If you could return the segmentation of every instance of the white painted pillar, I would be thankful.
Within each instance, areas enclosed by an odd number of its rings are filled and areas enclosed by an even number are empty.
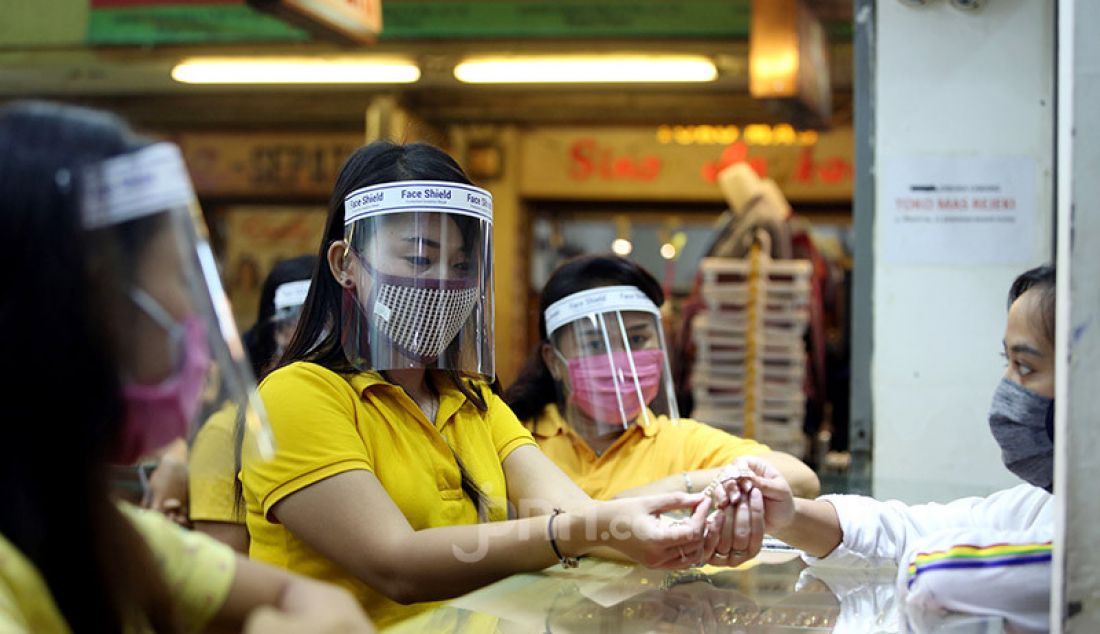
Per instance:
[[[1100,552],[1097,548],[1097,537],[1100,533],[1100,499],[1097,495],[1097,484],[1100,480],[1100,244],[1100,2],[1093,0],[1061,0],[1058,4],[1058,164],[1057,187],[1058,239],[1056,435],[1055,493],[1058,506],[1052,600],[1052,632],[1100,633]]]
[[[873,407],[873,492],[876,497],[916,502],[985,494],[1019,482],[1002,465],[998,449],[988,429],[987,415],[993,392],[1004,370],[1001,352],[1008,289],[1016,274],[1052,258],[1053,85],[1055,16],[1054,3],[1041,0],[988,0],[978,11],[961,11],[945,0],[914,7],[897,0],[877,0],[874,51],[874,114],[875,228],[874,247],[872,389]],[[887,210],[896,198],[889,184],[906,161],[942,162],[957,160],[963,163],[1009,157],[1021,159],[1029,166],[1019,178],[1033,178],[1031,200],[1019,201],[1031,214],[1023,246],[978,263],[956,264],[958,247],[947,247],[921,264],[898,262],[897,241],[886,239]]]

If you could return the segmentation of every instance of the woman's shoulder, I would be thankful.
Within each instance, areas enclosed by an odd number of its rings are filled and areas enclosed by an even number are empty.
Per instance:
[[[655,424],[660,432],[672,435],[691,435],[697,433],[708,433],[711,431],[719,431],[706,424],[690,418],[684,417],[671,417],[663,413],[655,413],[651,412],[652,418],[651,424]],[[638,424],[645,424],[639,416]]]
[[[238,407],[236,403],[228,400],[224,405],[208,417],[200,428],[198,434],[217,435],[232,435],[235,431],[238,411]]]
[[[660,432],[667,440],[677,436],[685,442],[704,442],[708,444],[739,445],[747,443],[752,445],[753,441],[745,439],[714,425],[691,418],[681,417],[674,419],[662,414],[656,417]]]
[[[322,376],[331,375],[335,377],[340,377],[337,373],[319,364],[309,361],[296,361],[279,367],[268,374],[260,384],[266,383],[272,380],[286,380],[290,378],[305,376]]]
[[[261,382],[259,386],[261,392],[270,390],[276,387],[282,391],[290,387],[323,384],[329,384],[335,387],[347,386],[347,380],[340,374],[317,363],[306,361],[296,361],[272,371]]]

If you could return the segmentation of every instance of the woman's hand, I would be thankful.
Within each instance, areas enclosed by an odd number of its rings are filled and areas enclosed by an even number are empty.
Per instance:
[[[764,513],[763,498],[758,490],[753,489],[746,495],[742,495],[737,503],[727,506],[712,517],[719,538],[713,554],[706,562],[712,565],[733,567],[737,566],[755,557],[761,549],[764,531]]]
[[[358,601],[348,592],[342,588],[299,576],[243,557],[238,557],[233,583],[223,605],[207,628],[208,632],[245,632],[251,634],[314,632],[322,634],[373,634],[374,629]]]
[[[246,622],[243,630],[244,634],[297,634],[303,632],[322,634],[373,634],[375,630],[363,615],[335,614],[320,610],[304,614],[293,614],[284,612],[272,607],[265,606],[253,611]]]
[[[752,456],[739,458],[734,464],[744,475],[742,479],[751,482],[753,489],[759,491],[762,497],[765,529],[770,532],[781,530],[791,524],[795,517],[795,507],[794,498],[790,487],[784,478],[771,464]]]
[[[176,524],[190,528],[188,505],[189,501],[188,482],[189,474],[187,464],[187,447],[180,439],[164,451],[156,467],[149,476],[147,489],[143,495],[142,506],[154,510],[163,514]]]
[[[764,498],[761,491],[755,488],[753,478],[754,472],[748,462],[749,458],[742,458],[721,470],[704,491],[717,511],[708,521],[709,528],[719,534],[718,544],[707,563],[720,566],[736,566],[756,556],[761,548],[766,520]],[[750,458],[755,464],[771,473],[778,474],[774,467],[757,458]]]
[[[707,514],[712,506],[710,500],[699,494],[672,493],[668,494],[601,502],[594,505],[598,539],[589,543],[609,546],[642,565],[654,568],[679,569],[690,567],[709,557],[706,541],[712,541],[715,546],[718,539],[704,540]],[[693,511],[690,517],[678,520],[662,517],[662,513],[684,509]],[[576,527],[587,532],[586,527]],[[591,519],[581,518],[587,523]],[[581,516],[589,515],[582,511]]]

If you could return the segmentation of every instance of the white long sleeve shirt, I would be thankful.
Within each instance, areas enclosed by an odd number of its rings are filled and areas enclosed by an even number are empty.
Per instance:
[[[1038,632],[1048,629],[1050,573],[1050,547],[1053,536],[1053,496],[1039,488],[1025,484],[984,497],[963,498],[946,504],[907,505],[897,501],[878,501],[864,496],[838,495],[821,497],[836,508],[844,541],[825,558],[805,557],[810,565],[873,566],[891,563],[899,565],[897,581],[899,608],[910,623],[917,627],[931,615],[948,611],[1002,616],[1015,631]]]

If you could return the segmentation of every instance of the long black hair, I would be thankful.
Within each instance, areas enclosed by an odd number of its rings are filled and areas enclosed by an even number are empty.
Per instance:
[[[280,367],[298,361],[310,361],[342,375],[359,372],[347,359],[340,339],[345,330],[355,325],[346,323],[342,308],[344,289],[333,276],[328,265],[328,250],[333,243],[344,239],[344,201],[348,194],[361,188],[384,183],[417,180],[448,181],[469,185],[473,183],[454,159],[435,146],[424,143],[401,144],[380,140],[361,147],[346,160],[338,176],[329,205],[329,211],[325,229],[318,253],[318,266],[314,269],[310,289],[295,332],[279,363]],[[456,453],[455,459],[460,471],[462,488],[474,503],[480,517],[484,519],[488,506],[487,499],[472,478]],[[487,411],[488,403],[480,388],[466,380],[455,370],[446,370],[448,378],[480,411]],[[496,389],[495,379],[489,389]]]
[[[644,293],[659,307],[664,303],[664,294],[658,281],[646,270],[631,260],[615,255],[582,255],[567,261],[558,267],[551,275],[541,293],[539,304],[539,340],[516,380],[504,393],[504,399],[519,419],[531,425],[547,404],[555,402],[557,397],[557,385],[541,354],[542,345],[549,342],[544,313],[555,302],[576,292],[606,286],[627,285],[636,287]]]
[[[1055,340],[1056,280],[1056,268],[1052,265],[1042,265],[1024,272],[1015,279],[1008,293],[1007,306],[1009,307],[1021,296],[1026,292],[1033,289],[1040,293],[1040,312],[1039,316],[1041,329],[1049,343],[1053,344]]]
[[[5,435],[0,450],[0,534],[32,562],[43,577],[63,618],[74,632],[121,631],[143,618],[158,632],[177,631],[168,594],[146,543],[109,497],[107,464],[118,442],[124,415],[118,346],[103,301],[117,290],[106,259],[95,264],[95,247],[83,229],[79,209],[81,167],[144,146],[121,120],[102,112],[38,102],[20,102],[0,108],[0,284],[0,346],[5,379]]]

